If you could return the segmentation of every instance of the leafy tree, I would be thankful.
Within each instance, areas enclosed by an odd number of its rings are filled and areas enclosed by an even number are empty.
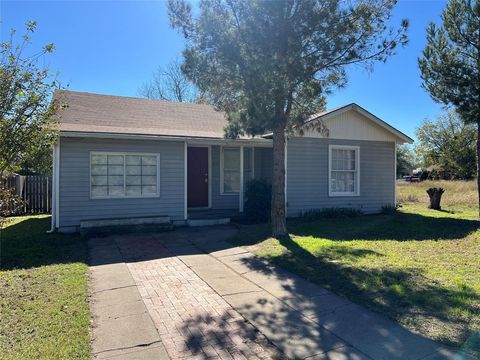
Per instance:
[[[13,170],[17,173],[23,175],[41,175],[50,176],[52,173],[52,165],[53,161],[52,152],[52,148],[50,143],[43,144],[39,144],[31,151],[26,154],[19,163]]]
[[[180,102],[196,102],[198,97],[196,89],[192,82],[188,79],[181,69],[181,62],[177,59],[176,59],[164,67],[159,67],[153,75],[151,80],[143,84],[139,90],[140,96],[150,99],[156,99]]]
[[[422,124],[416,131],[416,135],[419,141],[417,148],[418,153],[422,159],[422,165],[426,167],[435,166],[444,179],[472,179],[476,171],[475,144],[476,136],[476,130],[472,124],[465,124],[455,112],[451,111],[439,117],[436,121],[425,120]]]
[[[397,146],[397,167],[396,171],[397,177],[402,177],[400,176],[408,175],[412,173],[416,166],[416,158],[414,153],[412,149],[407,144]]]
[[[453,105],[458,114],[466,124],[477,124],[477,179],[479,198],[479,213],[480,211],[480,178],[479,174],[480,168],[480,2],[473,0],[450,0],[442,14],[442,26],[437,26],[432,22],[427,29],[427,44],[419,61],[423,85],[435,101],[448,105]]]
[[[227,129],[227,133],[245,133],[252,135],[273,132],[272,231],[275,237],[287,235],[285,216],[284,176],[285,172],[284,164],[286,131],[304,122],[307,118],[325,107],[325,96],[330,89],[347,84],[345,65],[360,64],[370,69],[375,61],[384,61],[394,52],[397,45],[406,43],[407,20],[403,21],[398,29],[390,28],[388,23],[395,0],[380,0],[344,2],[337,0],[282,0],[272,1],[250,0],[202,0],[199,4],[199,11],[192,12],[191,5],[184,0],[169,0],[169,13],[172,26],[180,30],[186,39],[187,45],[184,51],[185,62],[182,68],[187,75],[216,107],[226,112],[232,128]]]
[[[51,102],[52,92],[58,87],[58,83],[50,74],[47,68],[40,66],[39,61],[45,54],[50,53],[55,49],[52,43],[43,47],[41,51],[32,55],[25,55],[26,47],[31,44],[30,37],[36,29],[36,21],[28,21],[26,25],[26,32],[19,44],[15,44],[15,30],[11,31],[8,41],[0,43],[1,58],[0,63],[0,176],[4,175],[6,171],[11,171],[17,169],[23,161],[45,147],[50,147],[56,138],[55,126],[57,121],[55,115],[60,103],[58,99]]]

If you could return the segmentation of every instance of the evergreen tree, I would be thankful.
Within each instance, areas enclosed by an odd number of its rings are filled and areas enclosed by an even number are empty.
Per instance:
[[[480,2],[473,0],[450,0],[442,14],[442,26],[437,26],[432,22],[427,28],[427,44],[419,61],[419,65],[424,86],[434,100],[440,103],[453,106],[463,121],[468,124],[473,124],[477,126],[477,142],[476,146],[477,158],[477,182],[479,198],[479,214],[480,212],[480,178],[479,174],[480,168]]]
[[[378,0],[345,2],[338,0],[279,0],[273,1],[251,0],[200,0],[199,11],[192,11],[191,5],[184,0],[169,0],[169,14],[172,25],[181,31],[186,40],[184,71],[202,93],[209,97],[209,102],[227,113],[230,126],[226,131],[230,136],[245,133],[252,135],[273,132],[272,233],[277,237],[287,235],[285,216],[284,165],[286,132],[294,126],[302,123],[311,115],[324,109],[326,91],[346,84],[346,66],[350,64],[361,64],[369,68],[377,61],[384,61],[393,54],[397,45],[406,43],[407,20],[402,21],[399,28],[390,28],[387,24],[396,0]]]

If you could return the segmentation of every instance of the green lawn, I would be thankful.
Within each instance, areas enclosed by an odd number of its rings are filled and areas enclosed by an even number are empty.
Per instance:
[[[398,213],[387,215],[368,215],[351,218],[332,218],[313,221],[295,220],[288,223],[291,239],[278,240],[269,238],[269,228],[265,225],[243,226],[238,236],[231,240],[235,244],[246,245],[259,256],[279,265],[332,290],[336,293],[389,316],[407,327],[446,344],[461,346],[480,355],[480,224],[477,220],[476,197],[471,196],[457,207],[454,191],[464,192],[473,185],[467,182],[465,186],[454,185],[459,189],[448,188],[445,194],[445,211],[435,211],[427,209],[428,197],[424,191],[427,184],[399,186],[399,198],[407,198],[411,192],[410,201],[404,200],[404,205]]]
[[[1,235],[0,257],[0,359],[88,359],[90,355],[89,334],[89,314],[87,298],[87,286],[86,243],[77,235],[46,234],[50,224],[50,217],[41,216],[11,218]]]

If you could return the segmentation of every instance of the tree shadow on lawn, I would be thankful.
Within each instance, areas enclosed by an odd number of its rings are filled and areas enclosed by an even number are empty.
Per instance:
[[[462,239],[480,228],[480,222],[475,220],[440,217],[433,217],[401,212],[387,215],[369,215],[347,218],[337,218],[329,219],[321,218],[314,222],[308,222],[298,219],[291,221],[289,229],[291,233],[301,236],[310,236],[324,238],[334,240],[393,240],[397,241],[420,240],[445,240]]]
[[[27,218],[9,226],[1,230],[0,242],[0,270],[25,269],[46,265],[66,263],[86,263],[87,255],[87,245],[80,235],[76,234],[62,234],[58,233],[48,234],[46,232],[50,227],[50,217],[43,218]]]
[[[391,269],[383,268],[376,269],[355,267],[340,263],[335,259],[348,258],[352,261],[369,256],[384,256],[374,251],[336,246],[323,253],[313,255],[289,237],[278,240],[286,249],[283,253],[264,256],[270,262],[295,273],[354,302],[381,313],[431,338],[449,345],[458,346],[464,345],[466,350],[472,351],[480,357],[480,294],[469,286],[446,287],[423,276],[421,269],[414,268],[402,269],[395,268]],[[335,236],[325,234],[326,222],[322,225],[312,224],[308,231],[309,224],[304,224],[307,230],[300,232],[301,227],[297,224],[291,228],[295,234],[309,235],[330,238]],[[476,229],[478,225],[467,222],[459,222],[470,227],[462,230],[456,222],[448,221],[446,223],[457,224],[450,233],[436,233],[444,238],[458,238]],[[270,271],[255,265],[255,261],[247,258],[244,262],[257,270]],[[397,239],[405,240],[414,233],[407,228],[403,235]],[[268,238],[261,235],[249,240],[251,244],[262,241]],[[401,220],[418,221],[414,216],[401,216]],[[380,238],[392,239],[391,232],[388,236],[379,231]],[[433,238],[425,234],[415,237],[419,239]],[[341,224],[335,220],[327,226],[336,228],[335,223]],[[364,239],[366,235],[362,237],[353,234],[349,237]],[[387,223],[384,229],[392,220],[378,218]],[[429,226],[438,225],[437,221],[432,221]],[[343,239],[340,235],[336,235],[337,240]],[[339,228],[340,233],[344,233],[345,229]],[[353,219],[361,222],[363,219]],[[377,237],[372,235],[372,239]]]

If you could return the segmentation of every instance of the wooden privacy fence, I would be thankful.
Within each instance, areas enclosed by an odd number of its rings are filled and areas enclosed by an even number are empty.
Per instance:
[[[31,175],[27,176],[17,175],[10,175],[2,180],[0,185],[7,188],[14,189],[15,194],[19,196],[23,201],[22,207],[19,214],[38,214],[51,213],[52,203],[52,184],[51,177]]]

